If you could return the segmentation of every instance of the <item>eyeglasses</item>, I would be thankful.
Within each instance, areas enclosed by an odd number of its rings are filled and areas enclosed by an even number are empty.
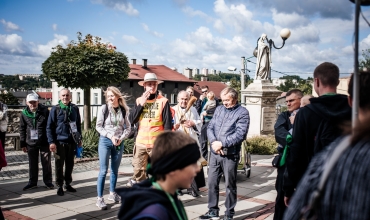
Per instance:
[[[207,89],[206,91],[202,91],[202,93],[207,93],[208,91]]]

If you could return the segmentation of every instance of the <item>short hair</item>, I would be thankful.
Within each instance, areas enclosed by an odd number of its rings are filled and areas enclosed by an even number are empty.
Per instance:
[[[201,86],[201,89],[209,89],[209,88],[206,84],[205,86]]]
[[[314,71],[314,78],[318,78],[320,81],[322,85],[336,88],[339,83],[339,70],[338,66],[332,63],[328,62],[324,62],[316,67]]]
[[[238,92],[234,89],[230,87],[228,87],[224,88],[220,93],[220,96],[222,96],[222,94],[229,94],[231,98],[235,99],[233,100],[238,100]]]
[[[71,91],[67,88],[63,88],[59,91],[67,90],[70,95],[71,93]]]
[[[104,93],[105,99],[106,97],[106,102],[108,102],[107,93],[109,91],[113,93],[118,99],[118,101],[119,105],[123,107],[126,111],[126,114],[128,114],[129,108],[126,103],[125,96],[121,93],[119,89],[113,86],[109,86],[105,92]]]
[[[370,72],[360,72],[359,77],[359,107],[365,109],[370,109]],[[353,98],[353,74],[352,74],[349,82],[348,89],[349,96]]]
[[[158,135],[157,137],[154,143],[154,144],[151,157],[151,163],[154,164],[161,158],[173,153],[173,152],[177,151],[190,144],[194,144],[198,143],[192,138],[188,135],[183,132],[165,131]],[[156,178],[165,180],[165,175],[160,175]]]
[[[186,90],[190,89],[194,91],[194,88],[192,86],[188,86],[186,89]]]
[[[190,98],[189,92],[188,94],[185,90],[180,90],[182,91],[178,92],[177,99],[179,98],[180,94],[185,93],[187,96],[187,98]]]
[[[295,89],[297,88],[293,89],[292,89],[287,92],[285,96],[287,97],[293,94],[297,95],[300,99],[301,98],[303,97],[303,92],[299,89]]]

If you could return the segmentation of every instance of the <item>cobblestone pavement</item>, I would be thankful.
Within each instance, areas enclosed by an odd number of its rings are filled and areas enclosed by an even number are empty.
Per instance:
[[[7,180],[19,178],[28,178],[28,173],[29,169],[28,162],[28,155],[22,151],[16,151],[11,147],[7,147],[5,150],[6,159],[8,164],[6,168],[5,166],[0,172],[0,180]],[[99,169],[99,162],[97,158],[95,160],[91,160],[87,162],[81,162],[76,158],[73,172],[79,172],[91,170],[95,170]],[[131,164],[131,157],[123,157],[121,163],[122,164]],[[52,155],[52,168],[53,174],[55,169],[55,161]],[[39,175],[42,175],[41,163],[39,161]]]

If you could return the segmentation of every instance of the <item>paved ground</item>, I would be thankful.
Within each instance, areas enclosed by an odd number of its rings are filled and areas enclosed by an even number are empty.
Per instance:
[[[52,190],[46,189],[42,181],[42,176],[39,177],[39,187],[35,189],[27,191],[21,191],[28,181],[28,162],[27,155],[20,152],[7,151],[8,167],[4,168],[0,173],[0,205],[3,210],[6,219],[116,219],[117,214],[120,204],[115,204],[107,202],[108,210],[98,210],[95,205],[96,197],[96,181],[99,167],[97,161],[88,162],[75,164],[73,186],[77,189],[77,193],[70,193],[66,192],[64,196],[56,196],[56,189]],[[252,155],[252,173],[248,180],[244,174],[238,174],[238,202],[236,206],[236,213],[233,219],[273,219],[274,202],[276,195],[274,188],[276,173],[275,169],[271,167],[272,156],[264,156]],[[184,195],[180,197],[184,204],[189,219],[196,219],[199,215],[204,214],[207,210],[207,188],[201,188],[201,197],[195,198],[189,195]],[[117,183],[117,187],[123,186],[132,174],[132,168],[130,164],[131,157],[123,158],[119,171],[120,176]],[[223,182],[221,182],[220,189],[221,192],[219,206],[220,204],[220,215],[225,211],[224,203],[225,199],[225,194]],[[107,178],[105,189],[105,194],[108,195],[109,183],[109,178]]]

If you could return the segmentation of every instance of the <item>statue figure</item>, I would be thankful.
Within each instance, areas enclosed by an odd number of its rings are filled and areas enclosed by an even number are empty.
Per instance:
[[[270,50],[268,45],[264,43],[264,42],[267,37],[267,35],[266,34],[262,34],[258,41],[257,58],[256,70],[256,74],[255,79],[259,80],[263,79],[267,79],[269,78],[270,70]]]

